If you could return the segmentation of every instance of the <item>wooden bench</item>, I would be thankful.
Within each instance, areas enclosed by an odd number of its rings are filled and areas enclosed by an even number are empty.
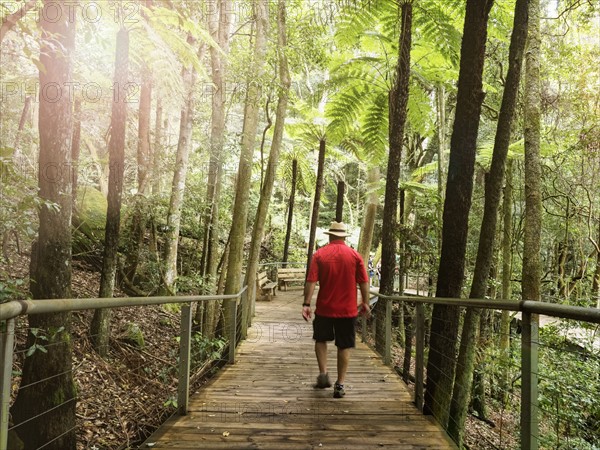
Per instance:
[[[271,301],[272,296],[276,295],[275,290],[277,283],[268,279],[266,272],[260,272],[257,277],[256,283],[257,285],[257,297],[259,293],[262,299],[266,300]]]
[[[283,291],[287,291],[288,283],[297,282],[304,283],[306,276],[306,272],[305,268],[278,268],[277,275],[280,291],[283,285]]]

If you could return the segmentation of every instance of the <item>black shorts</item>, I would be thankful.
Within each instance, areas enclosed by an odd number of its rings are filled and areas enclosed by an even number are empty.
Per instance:
[[[315,315],[315,318],[313,322],[313,339],[318,342],[335,341],[335,345],[340,349],[352,348],[355,347],[355,333],[356,317],[348,318],[334,318]]]

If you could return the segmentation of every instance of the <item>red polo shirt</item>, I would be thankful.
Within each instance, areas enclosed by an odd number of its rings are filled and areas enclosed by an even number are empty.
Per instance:
[[[325,317],[347,318],[358,316],[357,303],[357,284],[368,282],[368,278],[362,257],[358,252],[346,245],[343,240],[335,240],[320,249],[313,255],[307,279],[308,282],[319,282],[319,289],[317,298],[315,314]]]

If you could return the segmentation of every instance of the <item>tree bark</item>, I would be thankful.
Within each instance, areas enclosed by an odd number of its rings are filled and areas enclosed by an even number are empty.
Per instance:
[[[528,0],[516,0],[514,22],[509,51],[509,63],[496,133],[490,172],[486,177],[484,210],[479,237],[479,243],[471,289],[470,298],[480,299],[485,297],[493,258],[498,213],[502,192],[506,159],[510,142],[512,122],[519,88],[523,54],[527,37],[528,15]],[[468,308],[465,316],[461,339],[448,426],[449,435],[461,446],[464,434],[464,428],[471,389],[475,359],[476,336],[482,310],[475,308]]]
[[[525,207],[522,282],[522,300],[541,301],[540,291],[541,275],[540,247],[542,218],[541,183],[540,140],[541,103],[540,84],[540,29],[539,25],[540,17],[540,0],[530,0],[531,31],[529,37],[526,55],[524,116],[525,162]]]
[[[180,118],[180,127],[175,166],[167,220],[167,230],[165,239],[164,270],[162,287],[164,295],[176,295],[177,261],[181,217],[191,144],[194,109],[194,88],[197,74],[193,67],[186,67],[183,71],[183,78],[186,91],[186,96]],[[200,55],[204,52],[204,44],[201,44]],[[188,36],[188,42],[193,44],[193,39]]]
[[[13,159],[17,165],[21,165],[23,159],[20,150],[20,143],[22,134],[29,112],[31,108],[32,98],[31,96],[26,96],[25,100],[15,139],[14,148]]]
[[[73,129],[71,145],[71,180],[72,188],[73,208],[76,207],[77,198],[78,176],[78,169],[80,153],[81,139],[81,106],[82,102],[80,98],[76,98],[74,106],[73,121]]]
[[[292,165],[292,175],[291,190],[289,199],[288,204],[288,212],[286,232],[284,246],[282,261],[285,263],[288,261],[289,253],[289,248],[291,236],[295,198],[296,189],[298,172],[298,160],[293,158]]]
[[[126,126],[127,120],[127,93],[126,89],[128,76],[129,54],[129,31],[122,27],[117,35],[114,83],[117,88],[112,107],[109,146],[109,186],[103,259],[99,294],[100,298],[108,298],[113,296],[118,259],[118,248],[120,233],[120,222],[124,171]],[[95,350],[102,356],[107,356],[109,346],[111,309],[97,309],[94,314],[90,331]]]
[[[345,185],[344,181],[338,181],[337,186],[337,191],[336,214],[336,222],[343,222],[343,211],[344,201]]]
[[[219,232],[219,210],[221,185],[222,181],[224,140],[226,128],[226,90],[227,56],[229,52],[229,32],[231,25],[231,0],[219,0],[219,15],[210,15],[208,25],[211,34],[217,41],[221,50],[210,47],[211,65],[211,72],[213,87],[213,93],[211,101],[211,125],[209,170],[205,206],[203,213],[203,247],[201,259],[201,272],[204,277],[205,293],[209,293],[214,288],[217,281],[217,272]],[[216,324],[216,318],[208,317],[214,314],[216,303],[210,301],[205,308],[205,323]]]
[[[140,101],[138,119],[137,175],[137,194],[134,200],[131,229],[131,233],[125,272],[126,277],[133,283],[138,266],[140,249],[143,243],[146,226],[146,222],[144,210],[147,199],[147,194],[149,190],[149,181],[148,179],[152,169],[150,149],[150,126],[152,94],[152,80],[149,74],[149,69],[146,65],[143,69],[142,82],[140,92]]]
[[[256,33],[251,75],[248,81],[248,88],[245,101],[244,121],[242,135],[241,148],[233,215],[227,273],[227,277],[225,285],[225,294],[235,294],[241,289],[241,276],[243,261],[243,254],[248,212],[248,202],[252,169],[252,162],[258,126],[261,87],[256,81],[262,79],[265,64],[269,21],[269,7],[268,0],[261,0],[254,3],[256,22]],[[233,313],[232,305],[228,302],[224,309],[226,324]]]
[[[364,261],[368,261],[372,244],[373,235],[375,222],[377,214],[377,210],[379,205],[379,199],[377,191],[377,185],[380,180],[380,172],[379,167],[375,166],[370,168],[369,169],[367,175],[367,187],[366,202],[363,225],[361,229],[358,251],[362,256]]]
[[[309,243],[307,253],[306,276],[308,276],[310,264],[315,247],[316,235],[320,206],[320,200],[323,187],[324,169],[326,146],[326,141],[324,136],[319,143],[319,147],[316,182],[310,227]]]
[[[390,145],[386,179],[386,186],[383,212],[381,273],[380,290],[382,294],[391,295],[393,291],[394,272],[396,261],[397,243],[395,235],[397,226],[398,192],[402,148],[407,111],[410,73],[410,53],[412,37],[412,2],[404,2],[401,7],[402,12],[398,62],[395,70],[393,86],[389,96],[389,141]]]
[[[404,131],[407,115],[407,110],[409,91],[410,67],[410,54],[412,38],[412,1],[408,1],[401,4],[401,18],[398,61],[395,72],[393,86],[389,96],[389,153],[387,169],[382,232],[381,238],[382,248],[380,290],[382,294],[389,295],[393,294],[394,274],[396,262],[397,244],[396,234],[397,230],[398,188]],[[375,314],[377,321],[377,330],[376,349],[382,352],[384,343],[382,339],[385,309],[385,302],[379,302],[375,308]]]
[[[160,97],[158,96],[156,104],[154,147],[152,154],[153,160],[153,175],[152,192],[155,196],[160,194],[161,186],[160,180],[161,180],[162,169],[161,165],[162,155],[162,139],[163,125],[162,121],[163,111],[162,102]]]
[[[462,41],[456,110],[452,136],[443,218],[442,246],[436,291],[436,297],[460,298],[463,284],[469,213],[471,204],[476,145],[481,107],[483,101],[482,78],[489,13],[493,0],[467,0],[463,37]],[[455,359],[460,313],[458,307],[434,305],[432,316],[430,350],[427,368],[427,388],[425,394],[425,412],[434,415],[442,425],[447,426],[455,369]]]
[[[59,206],[54,208],[43,205],[39,210],[39,227],[38,238],[32,247],[30,271],[30,289],[34,299],[58,299],[71,297],[71,216],[72,212],[71,179],[65,168],[69,167],[72,126],[71,108],[72,100],[69,90],[65,88],[57,97],[54,91],[45,88],[51,86],[68,86],[72,79],[72,65],[75,42],[75,21],[69,22],[66,1],[53,2],[62,9],[61,20],[50,22],[41,17],[40,61],[43,67],[39,72],[39,80],[42,93],[39,98],[39,142],[40,148],[38,177],[39,195],[44,201]],[[11,410],[16,432],[24,443],[26,449],[43,447],[50,450],[76,450],[75,422],[76,400],[77,396],[72,374],[72,347],[70,333],[70,313],[29,315],[29,331],[26,344],[28,348],[41,343],[31,331],[37,329],[36,335],[44,334],[49,340],[45,343],[47,352],[37,351],[25,358],[20,389]]]
[[[502,252],[502,300],[510,300],[512,296],[511,280],[512,270],[512,232],[513,210],[512,196],[513,192],[512,184],[513,170],[513,161],[508,159],[506,169],[506,181],[504,189],[503,202],[503,229]],[[499,345],[501,358],[504,363],[502,367],[503,372],[501,376],[500,389],[505,403],[508,399],[509,371],[508,363],[510,356],[510,312],[505,310],[501,312],[500,337]]]
[[[250,253],[246,273],[246,282],[249,292],[255,292],[249,297],[253,300],[249,302],[242,318],[242,323],[247,323],[248,318],[254,309],[253,305],[256,300],[256,274],[260,257],[260,249],[263,239],[266,220],[276,175],[280,155],[288,103],[288,96],[291,82],[286,53],[287,44],[285,0],[279,0],[277,8],[277,51],[279,58],[279,98],[277,102],[275,125],[269,158],[256,213],[250,246]]]

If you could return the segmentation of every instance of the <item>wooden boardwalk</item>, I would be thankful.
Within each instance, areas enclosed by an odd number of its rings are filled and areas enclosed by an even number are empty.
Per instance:
[[[277,292],[272,302],[257,302],[255,319],[247,340],[239,345],[235,364],[222,369],[211,382],[191,396],[188,416],[173,416],[139,448],[168,449],[367,449],[456,449],[443,430],[428,417],[422,416],[414,406],[405,385],[393,370],[383,365],[380,358],[364,344],[357,342],[357,348],[352,351],[346,382],[346,398],[332,399],[332,389],[317,390],[312,387],[318,373],[312,338],[312,327],[301,318],[301,291]],[[329,345],[329,371],[333,383],[336,375],[336,355],[334,345]]]

